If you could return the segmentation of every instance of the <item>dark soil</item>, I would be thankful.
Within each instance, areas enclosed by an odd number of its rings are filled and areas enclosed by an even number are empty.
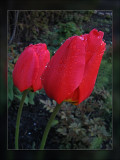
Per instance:
[[[39,149],[40,145],[40,144],[45,127],[51,114],[45,110],[39,100],[47,98],[47,97],[41,94],[37,94],[34,99],[35,103],[35,105],[28,105],[30,106],[24,105],[22,113],[20,127],[19,144],[19,148],[22,149]],[[19,102],[13,101],[13,102],[8,111],[8,148],[10,149],[14,149],[15,141],[14,137],[15,135],[15,127],[17,115],[18,108],[19,106]],[[57,149],[59,145],[59,140],[55,140],[59,138],[55,131],[55,127],[53,128],[51,128],[51,129],[48,136],[49,141],[46,142],[46,149]]]
[[[40,102],[39,100],[42,99],[47,99],[48,97],[44,95],[40,94],[41,95],[36,94],[35,99],[34,98],[35,105],[28,105],[30,106],[24,105],[22,113],[20,127],[19,144],[19,148],[22,149],[39,149],[40,145],[40,144],[44,130],[45,127],[51,114],[43,108],[43,106]],[[91,29],[96,28],[99,30],[106,30],[104,37],[106,43],[109,44],[112,42],[112,19],[111,12],[107,12],[105,11],[101,13],[100,11],[92,15],[91,20],[92,21],[84,22],[83,25],[83,30],[84,28],[85,32],[89,32]],[[12,103],[12,104],[8,110],[8,149],[14,149],[15,146],[14,142],[15,142],[14,138],[15,134],[15,127],[17,115],[18,108],[19,106],[19,102],[14,100]],[[58,149],[61,141],[61,137],[62,138],[56,131],[54,126],[50,131],[48,137],[48,139],[46,144],[45,149]],[[101,22],[100,20],[101,18]]]

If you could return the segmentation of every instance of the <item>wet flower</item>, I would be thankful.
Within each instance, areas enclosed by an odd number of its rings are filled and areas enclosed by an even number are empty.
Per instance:
[[[41,79],[40,79],[45,67],[49,61],[50,59],[50,54],[47,48],[46,44],[39,43],[39,44],[32,45],[32,44],[25,48],[24,50],[19,57],[18,60],[15,65],[13,72],[13,80],[14,84],[21,92],[29,88],[30,88],[35,91],[38,90],[40,90],[42,87]]]
[[[44,71],[44,72],[42,76],[42,82],[47,95],[51,98],[56,100],[59,105],[62,101],[66,101],[73,102],[74,104],[78,104],[80,103],[88,97],[91,93],[94,87],[99,68],[105,49],[106,42],[105,44],[103,40],[102,41],[104,33],[100,31],[99,32],[95,29],[93,29],[89,34],[85,34],[80,36],[74,36],[67,39],[56,52],[49,63],[48,62],[48,66]]]

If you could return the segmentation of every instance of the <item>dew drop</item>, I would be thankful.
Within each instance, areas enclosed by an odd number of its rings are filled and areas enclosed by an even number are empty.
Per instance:
[[[28,132],[28,135],[31,135],[31,132]]]
[[[32,124],[35,126],[36,126],[36,123]]]
[[[84,40],[84,37],[78,37],[82,40]]]
[[[65,41],[64,39],[61,43],[61,46]]]
[[[98,36],[98,39],[102,38],[100,37],[102,36]]]

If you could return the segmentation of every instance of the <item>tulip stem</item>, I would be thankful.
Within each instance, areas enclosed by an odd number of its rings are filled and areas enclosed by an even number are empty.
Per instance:
[[[44,132],[41,143],[40,148],[40,149],[44,149],[44,148],[47,138],[49,132],[53,121],[55,118],[55,117],[60,109],[62,102],[61,104],[57,104],[52,113],[48,122],[44,131]]]
[[[25,98],[28,92],[28,90],[25,90],[23,93],[21,101],[19,107],[17,115],[16,127],[15,134],[15,149],[16,149],[20,148],[18,146],[19,132],[20,120],[23,106]]]

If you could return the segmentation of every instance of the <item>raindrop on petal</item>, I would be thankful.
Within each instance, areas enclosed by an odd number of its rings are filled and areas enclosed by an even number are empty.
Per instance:
[[[78,37],[82,40],[84,40],[84,37]]]
[[[100,37],[102,36],[98,36],[98,39],[102,38]]]
[[[65,41],[64,39],[61,43],[61,46]]]

